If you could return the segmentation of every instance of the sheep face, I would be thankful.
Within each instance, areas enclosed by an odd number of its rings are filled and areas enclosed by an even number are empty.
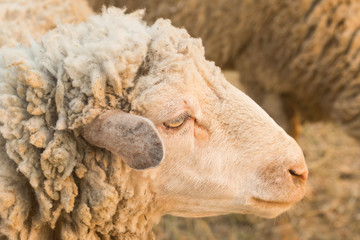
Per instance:
[[[108,149],[117,155],[131,167],[137,169],[148,169],[134,174],[149,172],[152,177],[150,188],[155,194],[155,209],[161,214],[170,214],[188,217],[199,217],[236,212],[253,214],[265,217],[273,217],[277,216],[303,197],[307,172],[307,168],[301,151],[297,144],[259,107],[248,97],[239,90],[227,83],[220,71],[213,76],[202,73],[192,61],[181,61],[183,69],[177,73],[168,74],[172,71],[171,67],[164,67],[163,74],[156,73],[156,77],[151,73],[147,76],[140,77],[134,92],[132,107],[134,115],[115,110],[109,111],[96,120],[99,127],[90,124],[90,128],[102,130],[88,131],[85,136],[89,142]],[[96,139],[102,143],[95,142],[90,139]],[[121,134],[116,129],[120,130],[126,134]],[[212,65],[208,63],[210,72]]]
[[[137,169],[147,169],[142,172],[149,172],[152,177],[150,188],[155,195],[155,210],[161,214],[170,214],[189,217],[199,217],[236,212],[254,214],[265,217],[273,217],[277,216],[303,197],[307,172],[307,168],[300,148],[270,117],[247,96],[227,82],[219,69],[211,62],[205,61],[203,49],[199,40],[189,38],[186,32],[178,31],[173,35],[168,31],[164,35],[162,27],[169,23],[160,21],[154,24],[153,28],[155,36],[149,46],[146,57],[138,71],[135,85],[130,89],[128,98],[131,102],[131,114],[126,114],[129,120],[123,120],[119,112],[101,116],[99,127],[90,127],[103,130],[90,131],[87,138],[90,143],[106,148],[122,158],[131,167]],[[130,133],[126,141],[113,132],[130,124],[137,126],[125,131]],[[92,140],[105,133],[101,143]],[[110,131],[110,124],[119,126]],[[107,123],[114,120],[114,124]]]
[[[183,73],[159,76],[162,81],[144,91],[139,98],[133,102],[140,114],[152,120],[160,134],[165,146],[166,154],[162,164],[158,167],[149,171],[153,171],[156,177],[151,183],[156,196],[159,208],[163,213],[189,217],[197,217],[229,213],[233,212],[254,214],[266,217],[273,217],[288,209],[293,203],[299,201],[304,196],[304,182],[307,172],[302,153],[297,144],[261,109],[249,98],[226,82],[221,74],[210,80],[199,71],[194,64],[184,62]],[[145,89],[141,84],[148,84],[148,76],[139,80],[139,88]]]

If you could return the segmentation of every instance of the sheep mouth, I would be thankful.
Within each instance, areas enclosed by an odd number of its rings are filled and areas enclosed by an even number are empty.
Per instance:
[[[271,201],[261,199],[256,197],[252,197],[251,199],[256,205],[260,205],[266,207],[276,207],[285,208],[289,207],[295,203],[295,202]]]

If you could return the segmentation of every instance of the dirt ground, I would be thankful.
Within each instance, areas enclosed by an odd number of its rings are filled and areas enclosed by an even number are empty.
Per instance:
[[[299,142],[303,150],[310,171],[305,198],[288,212],[275,219],[262,219],[257,217],[244,215],[230,215],[199,219],[189,219],[165,216],[155,230],[156,235],[158,240],[238,240],[242,239],[251,240],[330,240],[360,240],[360,143],[349,137],[338,127],[328,123],[304,124]],[[237,75],[231,72],[226,74],[228,79],[236,79]]]

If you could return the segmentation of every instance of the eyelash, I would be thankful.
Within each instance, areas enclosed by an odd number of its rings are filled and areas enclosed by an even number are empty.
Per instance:
[[[169,121],[163,123],[164,126],[168,129],[178,129],[183,126],[186,122],[191,116],[186,112],[182,114],[178,117]],[[174,127],[175,126],[169,126],[172,124],[176,125],[174,124],[180,123],[178,122],[182,122],[180,124]]]

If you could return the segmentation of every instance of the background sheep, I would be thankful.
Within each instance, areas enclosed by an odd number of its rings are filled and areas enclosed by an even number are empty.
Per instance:
[[[45,35],[40,43],[33,42],[30,47],[4,48],[0,51],[0,107],[1,157],[0,192],[1,210],[0,233],[10,239],[152,239],[151,226],[163,214],[197,217],[237,212],[273,217],[288,209],[292,204],[302,198],[307,171],[301,151],[297,145],[271,118],[246,96],[226,82],[219,69],[205,59],[200,41],[189,37],[186,31],[172,27],[168,21],[160,20],[149,28],[140,20],[142,13],[138,12],[126,16],[120,10],[110,9],[105,14],[87,19],[87,23],[61,26]],[[109,131],[112,127],[124,131]]]
[[[92,14],[93,12],[90,8],[86,0],[30,0],[32,1],[24,0],[0,0],[0,47],[5,47],[3,46],[12,47],[19,43],[29,43],[29,37],[39,40],[41,36],[55,27],[57,23],[72,23],[70,22],[78,23],[84,21],[86,17]]]
[[[259,2],[250,0],[194,1],[165,1],[159,0],[151,1],[115,0],[101,1],[89,0],[90,4],[97,10],[102,3],[120,6],[126,6],[130,9],[147,8],[147,20],[151,21],[160,17],[170,18],[175,26],[185,26],[192,35],[203,39],[207,57],[222,67],[228,67],[238,70],[241,75],[241,80],[248,94],[270,113],[280,125],[294,136],[297,135],[299,121],[309,121],[330,120],[340,124],[350,135],[356,137],[360,136],[358,115],[360,111],[357,86],[360,59],[359,50],[359,35],[357,30],[360,25],[359,15],[360,5],[358,1],[343,1],[339,0],[327,1],[310,0],[306,1],[284,1],[280,0]]]

